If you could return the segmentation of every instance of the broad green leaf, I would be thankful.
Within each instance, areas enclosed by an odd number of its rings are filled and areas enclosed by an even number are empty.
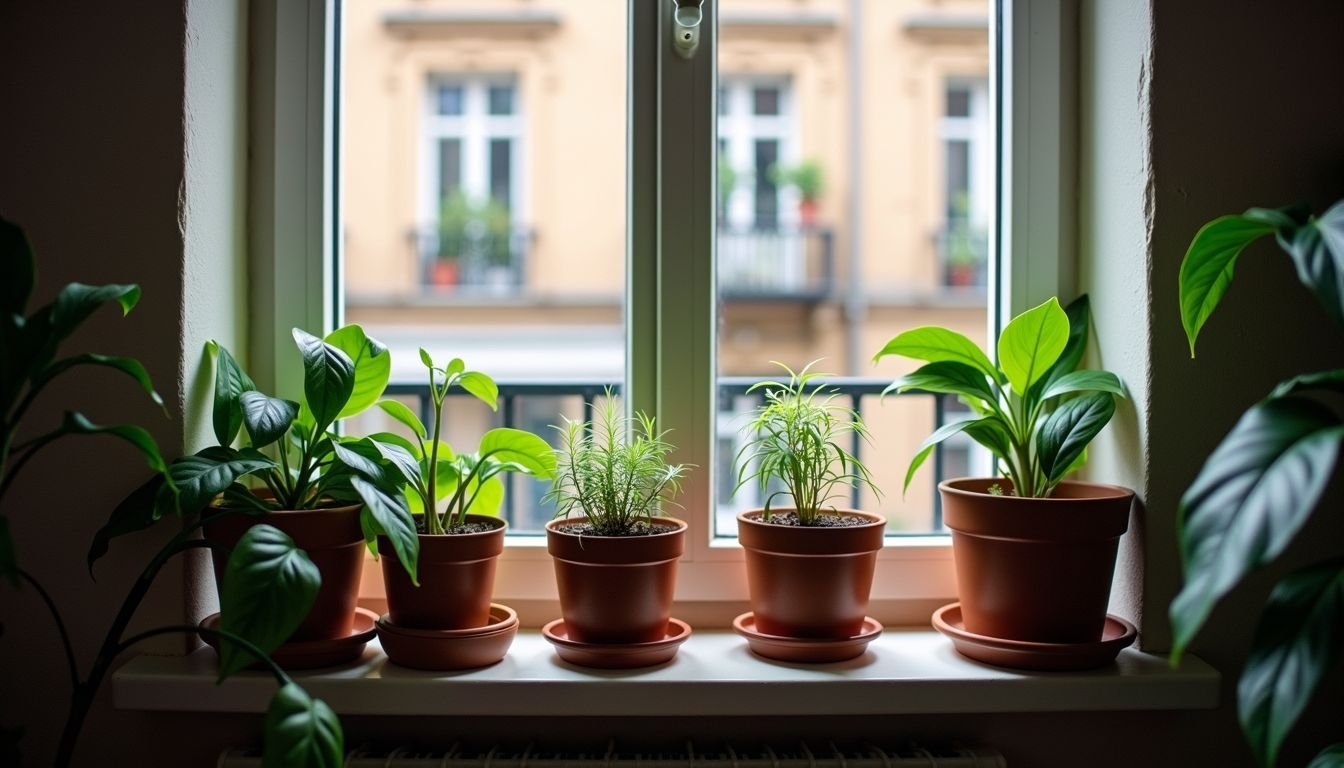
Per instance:
[[[1048,400],[1066,394],[1078,392],[1105,392],[1122,397],[1128,397],[1128,393],[1120,379],[1114,374],[1106,371],[1090,370],[1081,370],[1062,375],[1047,386],[1041,395],[1041,400]]]
[[[1213,605],[1249,573],[1277,558],[1309,516],[1333,473],[1344,429],[1338,416],[1317,402],[1293,397],[1266,400],[1250,407],[1210,456],[1180,502],[1178,532],[1186,583],[1169,608],[1174,634],[1172,656],[1174,664],[1205,621]]]
[[[389,399],[377,401],[377,406],[394,419],[412,430],[415,435],[422,439],[427,438],[427,431],[419,418],[410,408],[400,401]]]
[[[486,374],[468,371],[461,374],[458,383],[462,388],[473,395],[478,399],[490,406],[492,410],[498,410],[498,391],[496,383]]]
[[[966,430],[981,419],[967,419],[944,425],[926,438],[917,449],[915,456],[908,467],[903,486],[903,492],[907,490],[915,473],[938,444],[950,437]]]
[[[1307,766],[1307,768],[1344,768],[1344,742],[1340,742],[1327,747],[1317,754]]]
[[[456,374],[464,373],[465,369],[465,362],[460,358],[453,358],[444,368],[445,375],[450,378]]]
[[[6,579],[14,586],[18,586],[19,582],[17,555],[15,544],[9,525],[8,520],[5,516],[0,515],[0,576]]]
[[[1277,398],[1304,391],[1323,391],[1344,392],[1344,369],[1332,370],[1300,375],[1284,381],[1275,387],[1270,396],[1272,398]]]
[[[96,533],[86,558],[88,569],[92,577],[95,562],[107,553],[111,540],[119,536],[138,532],[150,527],[159,520],[163,512],[163,493],[165,489],[164,475],[157,474],[134,490],[115,507],[108,521]]]
[[[1181,264],[1179,280],[1179,296],[1182,320],[1193,358],[1197,336],[1225,293],[1233,278],[1236,260],[1245,247],[1256,240],[1275,231],[1276,226],[1261,217],[1242,214],[1219,217],[1205,225],[1196,233]]]
[[[435,368],[433,360],[428,351],[424,347],[419,347],[419,354],[422,364],[431,369]]]
[[[391,357],[386,346],[367,336],[361,326],[353,323],[336,330],[326,336],[325,341],[346,353],[354,365],[354,385],[349,399],[336,418],[345,418],[361,412],[373,405],[382,395],[390,379]]]
[[[0,313],[9,316],[26,314],[28,302],[36,285],[36,266],[30,244],[22,228],[0,216],[0,274],[5,276],[0,282]]]
[[[141,363],[133,358],[103,355],[92,353],[84,353],[53,362],[44,369],[40,377],[42,383],[49,381],[65,371],[80,365],[94,365],[108,367],[122,372],[134,379],[149,396],[153,402],[163,408],[165,403],[155,389],[148,373]]]
[[[370,435],[367,439],[390,466],[396,469],[405,482],[418,485],[421,480],[420,466],[419,461],[408,448],[409,443],[403,440],[404,444],[380,440],[376,435]]]
[[[887,355],[897,355],[932,362],[952,361],[970,365],[996,381],[1002,381],[1001,375],[980,348],[964,335],[937,326],[924,326],[904,332],[891,339],[874,357],[874,362]]]
[[[238,635],[269,654],[286,641],[300,625],[313,606],[321,581],[319,570],[285,533],[265,523],[248,528],[229,554],[220,592],[220,630]],[[219,649],[219,680],[224,679],[253,662],[251,654],[221,637]]]
[[[244,422],[254,448],[261,448],[269,445],[283,437],[293,423],[298,414],[299,406],[296,402],[272,397],[256,391],[243,392],[239,399]]]
[[[418,586],[417,566],[419,547],[419,541],[414,521],[403,494],[389,493],[360,476],[353,476],[350,482],[365,504],[361,514],[361,522],[367,537],[370,533],[388,537],[400,561],[413,582]]]
[[[1060,480],[1090,443],[1112,418],[1115,410],[1114,396],[1107,391],[1082,396],[1064,403],[1048,416],[1037,432],[1036,449],[1042,472],[1050,482]]]
[[[1283,742],[1324,678],[1335,666],[1344,648],[1344,562],[1336,561],[1290,574],[1275,587],[1261,616],[1249,656],[1238,685],[1238,707],[1240,722],[1254,753],[1263,765],[1274,765]]]
[[[1085,355],[1089,338],[1091,317],[1090,310],[1090,300],[1087,294],[1082,294],[1064,309],[1069,322],[1069,337],[1062,353],[1045,375],[1038,380],[1029,393],[1030,399],[1038,402],[1042,399],[1040,391],[1049,387],[1056,380],[1077,370]]]
[[[382,482],[387,473],[383,464],[383,457],[373,442],[365,438],[355,440],[337,441],[332,443],[336,458],[344,465],[365,478],[376,483]]]
[[[49,319],[51,331],[56,342],[66,338],[95,311],[106,302],[116,300],[125,316],[137,305],[141,294],[139,286],[134,284],[115,284],[92,286],[79,283],[70,283],[61,290],[53,303]]]
[[[421,452],[419,446],[399,434],[388,432],[376,432],[367,436],[379,443],[398,446],[403,449],[411,455],[418,461],[421,457]]]
[[[999,363],[1014,391],[1020,395],[1026,396],[1032,385],[1044,376],[1059,358],[1069,340],[1070,328],[1068,318],[1057,299],[1053,297],[1040,305],[1024,312],[1009,322],[1000,335],[997,348]]]
[[[455,491],[461,478],[466,473],[458,466],[456,457],[441,458],[437,461],[435,476],[435,490],[436,502],[442,501]],[[422,461],[421,472],[425,474],[425,463]]]
[[[915,371],[899,378],[889,385],[884,393],[893,391],[898,392],[916,391],[951,394],[957,395],[967,399],[996,402],[996,395],[984,373],[965,363],[950,361],[942,361],[926,364]]]
[[[967,426],[964,431],[978,443],[986,448],[999,459],[1013,454],[1013,443],[1011,435],[1007,427],[999,418],[991,416],[977,420]]]
[[[167,473],[167,466],[152,436],[143,428],[132,425],[97,425],[90,421],[80,413],[67,411],[62,424],[54,435],[66,434],[85,435],[95,435],[102,434],[116,437],[135,447],[140,454],[144,457],[150,468],[159,473]]]
[[[1320,216],[1293,231],[1291,241],[1285,243],[1284,230],[1280,230],[1280,243],[1289,253],[1296,267],[1300,281],[1311,289],[1326,310],[1337,323],[1344,324],[1344,201],[1340,201]]]
[[[480,483],[474,481],[466,494],[466,498],[470,503],[464,513],[492,516],[498,516],[502,504],[505,491],[504,485],[500,477],[496,475]]]
[[[182,514],[190,515],[200,511],[238,479],[254,473],[278,468],[275,462],[254,449],[237,450],[222,446],[211,446],[192,455],[182,457],[174,461],[168,472],[179,493],[179,503]]]
[[[213,407],[213,425],[217,441],[222,446],[227,446],[233,443],[241,428],[243,421],[240,398],[244,392],[255,391],[255,384],[237,363],[228,350],[214,341],[209,341],[206,346],[215,356],[215,381]]]
[[[484,459],[492,459],[498,462],[517,464],[531,474],[544,479],[554,478],[556,470],[556,458],[553,450],[545,440],[529,432],[511,428],[495,428],[483,435],[478,454]]]
[[[355,380],[354,363],[345,352],[296,327],[291,331],[304,360],[304,388],[306,404],[311,411],[319,430],[323,430],[335,420],[349,401],[354,390]]]
[[[342,768],[345,759],[343,733],[338,717],[325,702],[310,697],[298,684],[291,681],[283,685],[274,695],[268,708],[264,723],[263,768]]]

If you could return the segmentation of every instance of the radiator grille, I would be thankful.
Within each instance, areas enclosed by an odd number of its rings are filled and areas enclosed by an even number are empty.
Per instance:
[[[994,750],[962,747],[879,747],[868,745],[858,748],[840,749],[828,744],[824,749],[813,749],[804,744],[785,749],[762,747],[700,751],[690,745],[683,751],[640,752],[613,748],[588,752],[563,752],[528,749],[518,750],[498,747],[483,751],[455,746],[447,750],[432,751],[406,747],[389,750],[369,748],[356,749],[348,754],[343,768],[917,768],[1007,768],[1004,756]],[[261,768],[260,753],[248,750],[230,750],[221,755],[217,768]]]

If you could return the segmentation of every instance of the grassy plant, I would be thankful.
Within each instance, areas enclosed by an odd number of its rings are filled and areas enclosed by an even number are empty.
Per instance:
[[[764,518],[769,521],[774,500],[783,495],[791,498],[802,526],[815,525],[828,502],[856,483],[862,483],[879,495],[867,469],[858,458],[841,446],[841,441],[855,434],[867,441],[868,433],[857,412],[837,402],[838,392],[824,391],[824,385],[812,383],[825,375],[811,371],[814,361],[797,373],[783,363],[774,362],[789,374],[788,384],[766,380],[753,386],[747,391],[763,390],[765,399],[753,418],[742,430],[749,437],[735,459],[738,469],[737,489],[754,480],[763,495]],[[768,492],[771,478],[782,480],[786,489]]]
[[[647,522],[679,493],[681,480],[690,465],[669,465],[666,459],[675,447],[664,439],[667,431],[657,431],[655,419],[641,412],[630,418],[624,417],[621,406],[609,389],[594,421],[564,419],[564,425],[556,428],[562,433],[564,444],[559,456],[557,477],[547,497],[558,505],[557,517],[581,512],[600,535],[629,535],[640,521]]]

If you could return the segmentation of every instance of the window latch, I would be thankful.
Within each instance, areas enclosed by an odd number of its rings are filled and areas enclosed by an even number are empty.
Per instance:
[[[700,27],[703,17],[702,5],[706,0],[672,0],[674,6],[672,20],[673,48],[683,59],[691,59],[694,55],[700,41]]]

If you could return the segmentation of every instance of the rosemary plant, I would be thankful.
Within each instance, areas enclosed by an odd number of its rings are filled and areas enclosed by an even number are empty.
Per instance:
[[[865,465],[840,443],[854,434],[866,441],[869,435],[857,412],[837,401],[839,394],[813,382],[828,375],[811,371],[817,360],[797,372],[780,362],[773,362],[789,374],[789,382],[764,381],[753,385],[747,393],[762,389],[765,398],[752,419],[742,430],[748,438],[734,460],[738,468],[738,489],[754,480],[763,496],[763,518],[769,522],[775,499],[782,496],[791,498],[801,526],[816,525],[828,502],[856,483],[861,483],[880,495]],[[772,478],[781,481],[786,488],[769,491]]]
[[[669,503],[680,491],[680,480],[691,465],[669,465],[666,457],[676,449],[665,438],[667,432],[657,430],[654,418],[638,411],[633,418],[624,417],[620,404],[609,389],[594,421],[564,419],[564,426],[555,428],[563,435],[557,477],[546,498],[558,504],[557,517],[581,512],[599,535],[622,536],[636,533],[640,522],[648,523],[664,504]]]

